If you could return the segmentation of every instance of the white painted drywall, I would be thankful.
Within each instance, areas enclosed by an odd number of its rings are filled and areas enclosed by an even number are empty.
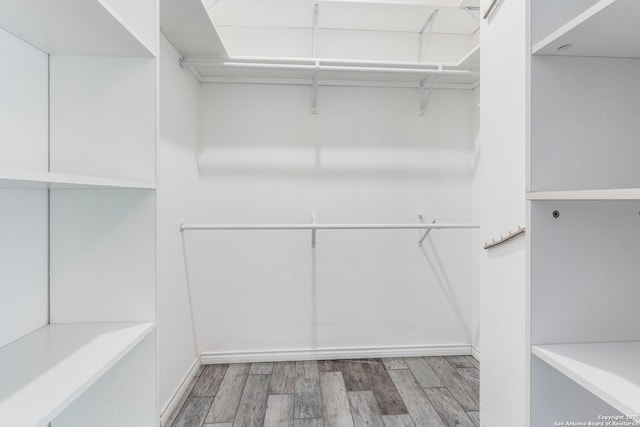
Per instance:
[[[190,218],[191,222],[228,223],[310,223],[312,211],[317,213],[319,223],[414,223],[421,211],[429,222],[434,214],[444,222],[470,222],[474,158],[472,115],[476,105],[472,91],[434,90],[424,117],[419,116],[417,90],[388,88],[320,87],[318,115],[310,115],[310,88],[303,86],[205,84],[201,93],[201,122],[200,181],[197,207]],[[216,355],[317,349],[400,348],[404,346],[434,347],[471,344],[471,284],[472,230],[434,230],[421,250],[417,245],[420,231],[390,231],[318,231],[316,250],[311,249],[311,233],[302,231],[250,232],[187,232],[186,239],[198,340],[201,352]]]
[[[109,10],[146,46],[155,52],[157,44],[158,6],[157,0],[147,0],[132,2],[125,0],[101,0],[102,5]]]
[[[483,20],[481,31],[481,71],[482,79],[481,102],[481,194],[481,240],[488,241],[526,224],[526,175],[525,160],[527,133],[527,33],[526,14],[527,2],[504,1],[491,20]],[[480,339],[482,344],[481,405],[481,426],[486,427],[528,426],[528,305],[526,254],[527,239],[521,237],[486,251],[477,246],[480,255]],[[483,0],[481,10],[488,10],[491,0]]]
[[[0,318],[0,347],[5,345],[47,324],[49,307],[48,264],[48,191],[40,189],[0,189],[0,234],[2,238],[0,242]]]
[[[54,189],[50,191],[50,323],[121,321],[152,321],[156,318],[155,297],[155,253],[154,248],[155,232],[154,216],[155,200],[153,190],[127,189],[72,190]]]
[[[531,344],[548,344],[574,342],[632,341],[640,339],[640,314],[635,303],[640,299],[640,289],[637,285],[640,231],[638,227],[640,206],[638,201],[536,201],[532,203],[531,220],[537,234],[532,242],[531,263],[533,285],[531,292],[532,319]],[[555,219],[552,214],[556,209],[561,215]]]
[[[154,58],[116,58],[81,56],[63,56],[55,55],[50,57],[50,172],[140,180],[150,182],[154,181],[155,127],[155,82],[156,64]]]
[[[473,127],[476,131],[474,139],[474,173],[472,187],[472,217],[474,222],[481,223],[482,217],[483,196],[482,195],[482,153],[480,129],[480,106],[481,88],[479,87],[473,92],[473,105],[475,109],[473,116]],[[472,275],[474,279],[472,282],[472,344],[474,348],[474,356],[479,357],[481,352],[480,335],[480,304],[481,300],[480,259],[485,254],[479,250],[483,244],[481,230],[474,230],[472,234],[474,248],[472,259]]]
[[[6,58],[11,58],[11,66],[0,67],[0,137],[0,168],[44,171],[48,171],[48,56],[44,53],[5,31],[0,28],[0,54]]]
[[[180,69],[178,65],[179,55],[165,37],[161,35],[160,68],[160,136],[158,146],[158,187],[156,192],[157,204],[157,280],[160,368],[160,408],[165,410],[197,356],[191,322],[185,269],[179,225],[186,219],[190,201],[197,188],[197,172],[196,151],[198,131],[198,84],[188,71]]]
[[[640,60],[624,58],[598,58],[537,56],[532,58],[532,118],[531,186],[533,191],[621,188],[634,188],[640,186],[640,177],[637,160],[640,155],[640,146],[634,137],[640,133],[640,125],[636,113],[640,107],[637,77],[640,72]],[[607,85],[599,84],[606,80]]]

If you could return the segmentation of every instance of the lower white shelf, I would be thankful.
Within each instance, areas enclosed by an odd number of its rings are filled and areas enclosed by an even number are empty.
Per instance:
[[[0,426],[45,426],[155,329],[155,322],[117,322],[110,323],[50,324],[0,349]]]
[[[532,346],[532,353],[536,356],[604,401],[624,414],[632,416],[640,415],[640,342],[609,342],[605,343],[592,343],[570,344],[540,345]]]

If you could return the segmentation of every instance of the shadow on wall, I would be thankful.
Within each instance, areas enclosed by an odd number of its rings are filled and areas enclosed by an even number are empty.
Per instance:
[[[307,231],[294,231],[284,240],[280,240],[278,231],[259,232],[245,231],[209,231],[187,237],[184,249],[185,263],[189,261],[188,272],[194,328],[197,332],[200,352],[300,349],[327,349],[351,346],[410,345],[444,345],[470,342],[469,314],[466,310],[467,276],[456,269],[460,238],[467,240],[468,230],[452,231],[438,231],[438,233],[453,233],[458,236],[427,238],[423,247],[418,248],[416,237],[406,231],[398,234],[384,232],[365,234],[354,231],[352,236],[359,235],[351,245],[345,245],[346,231],[335,233],[326,232],[321,235],[316,249],[312,249]],[[227,333],[229,317],[242,320],[241,324],[234,324],[232,333]],[[448,243],[452,238],[458,243],[452,246]]]
[[[422,253],[430,269],[447,300],[451,309],[459,323],[460,327],[464,331],[469,342],[471,342],[471,333],[468,325],[465,319],[465,315],[460,305],[456,296],[454,288],[437,249],[430,236],[425,240],[428,241],[432,256],[430,256],[423,243],[420,247]]]
[[[378,177],[446,177],[451,178],[455,177],[470,178],[474,172],[474,152],[470,149],[439,149],[395,147],[391,148],[375,147],[356,148],[352,147],[304,147],[274,146],[265,147],[255,146],[206,148],[199,154],[199,169],[202,177],[228,175],[311,176],[357,177],[374,175]]]

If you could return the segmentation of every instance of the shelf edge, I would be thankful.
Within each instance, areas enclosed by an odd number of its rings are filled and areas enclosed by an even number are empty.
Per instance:
[[[566,377],[570,379],[605,402],[626,415],[638,415],[637,410],[629,406],[609,392],[596,384],[587,377],[577,372],[569,366],[561,362],[558,358],[569,358],[544,347],[552,347],[553,345],[531,345],[531,353]],[[585,344],[605,344],[603,343],[582,343]],[[579,360],[571,359],[579,363]]]
[[[592,190],[570,190],[548,191],[533,191],[527,192],[526,196],[527,200],[607,200],[640,200],[640,188],[631,188],[627,189],[614,189]]]
[[[575,17],[548,35],[532,46],[532,55],[540,54],[539,52],[561,37],[590,19],[609,6],[618,0],[602,0],[597,3]]]

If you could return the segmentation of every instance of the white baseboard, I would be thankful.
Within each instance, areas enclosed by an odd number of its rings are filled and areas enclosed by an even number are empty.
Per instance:
[[[193,378],[202,364],[199,357],[194,360],[194,361],[181,382],[172,395],[169,401],[161,411],[160,420],[160,425],[164,426],[173,412],[178,407],[183,396],[187,391]]]
[[[368,358],[401,357],[439,356],[456,355],[472,355],[473,349],[470,344],[450,344],[443,345],[373,347],[339,348],[304,349],[247,351],[229,352],[202,352],[201,357],[201,364],[208,364],[239,363],[258,362],[315,360],[340,359]]]
[[[477,347],[472,345],[471,354],[479,363],[480,361],[480,349]]]

